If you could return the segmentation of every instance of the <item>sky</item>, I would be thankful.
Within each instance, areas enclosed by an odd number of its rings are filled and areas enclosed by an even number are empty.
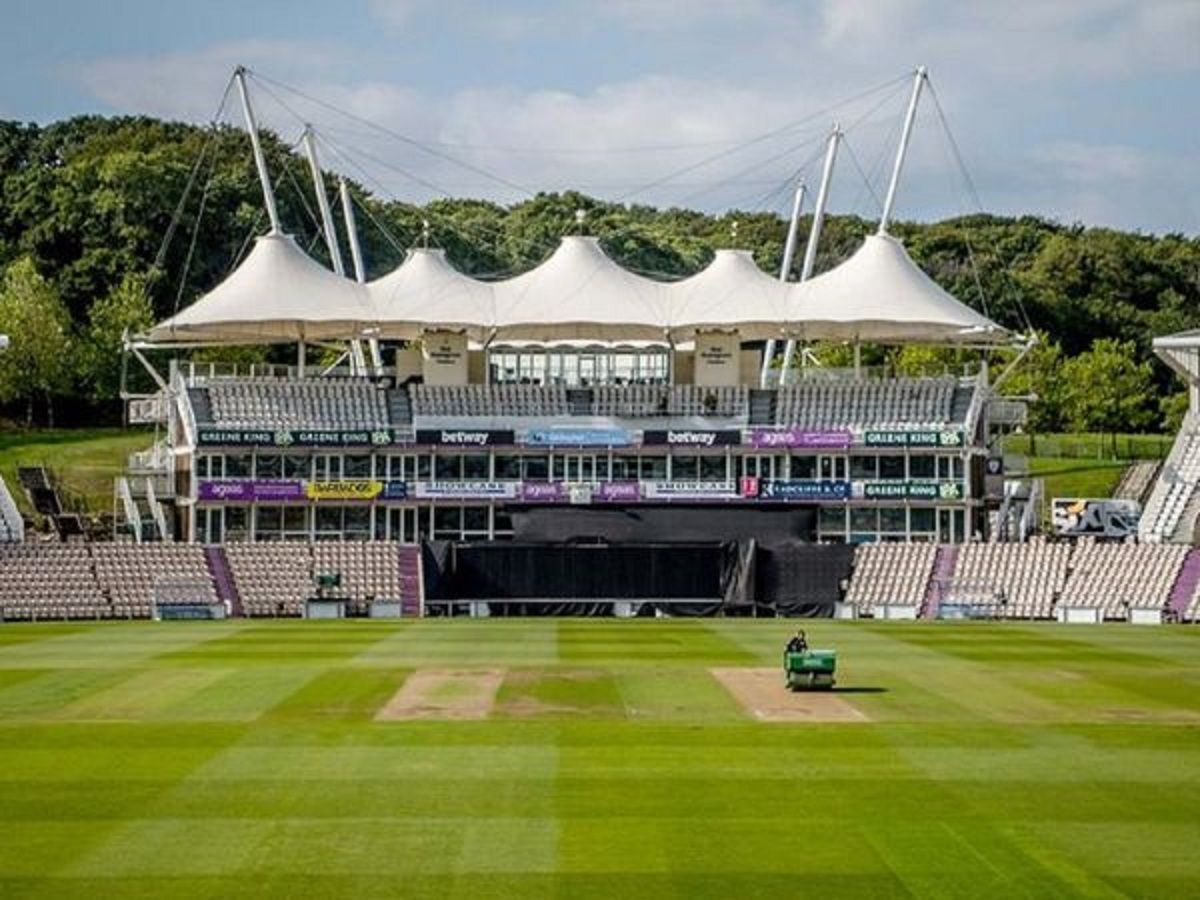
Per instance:
[[[291,143],[307,120],[317,129],[324,166],[355,177],[385,197],[421,202],[441,195],[485,197],[510,204],[538,191],[574,188],[611,200],[701,208],[788,211],[797,179],[816,188],[825,136],[836,119],[846,131],[830,190],[830,210],[878,217],[915,68],[926,65],[933,91],[924,90],[896,205],[899,218],[930,220],[982,210],[1153,232],[1200,232],[1200,0],[664,0],[524,0],[340,0],[324,3],[145,0],[0,0],[0,118],[46,122],[80,113],[137,113],[203,122],[213,119],[235,65],[251,69],[250,94],[263,123]],[[240,125],[241,109],[231,95],[219,118]]]

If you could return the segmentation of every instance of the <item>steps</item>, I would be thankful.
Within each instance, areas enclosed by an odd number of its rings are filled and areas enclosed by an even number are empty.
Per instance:
[[[423,595],[424,590],[421,560],[421,548],[419,544],[403,544],[398,547],[398,558],[401,592],[401,616],[417,618],[422,616],[424,608]]]
[[[218,546],[205,546],[204,551],[206,561],[215,586],[218,598],[227,605],[231,615],[235,617],[245,617],[245,611],[235,584],[224,549]]]
[[[776,390],[753,389],[749,390],[749,425],[775,425],[777,406],[777,394]]]
[[[931,575],[927,586],[923,604],[919,612],[919,619],[933,619],[937,618],[940,599],[940,584],[952,578],[956,568],[958,552],[958,547],[953,545],[939,545],[937,550]]]
[[[1177,619],[1182,620],[1200,583],[1200,549],[1193,548],[1189,552],[1172,587],[1167,607],[1176,615]]]
[[[406,387],[398,387],[388,390],[387,395],[387,403],[390,422],[394,427],[411,425],[413,420],[411,401]]]

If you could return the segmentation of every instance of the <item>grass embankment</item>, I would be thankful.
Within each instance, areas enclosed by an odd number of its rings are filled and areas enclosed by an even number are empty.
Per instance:
[[[30,512],[17,481],[16,473],[19,466],[42,465],[52,469],[67,492],[82,499],[88,512],[95,513],[112,510],[113,479],[123,472],[129,453],[148,448],[153,440],[153,431],[142,429],[103,428],[99,429],[68,429],[0,432],[0,473],[8,483],[15,499],[24,512]]]
[[[140,897],[667,897],[1026,897],[1200,896],[1200,628],[1164,628],[894,623],[809,623],[810,641],[839,649],[843,688],[833,698],[858,710],[861,721],[766,724],[756,721],[710,673],[712,667],[775,668],[792,623],[742,621],[428,621],[411,623],[144,623],[10,626],[0,629],[0,896]],[[475,721],[375,718],[412,673],[463,672],[465,667],[502,673],[490,713]]]
[[[1111,496],[1129,464],[1141,460],[1157,460],[1165,457],[1170,451],[1174,436],[1135,434],[1107,435],[1081,433],[1077,434],[1011,435],[1004,440],[1004,451],[1027,456],[1029,475],[1044,478],[1047,497],[1072,497],[1101,498]]]

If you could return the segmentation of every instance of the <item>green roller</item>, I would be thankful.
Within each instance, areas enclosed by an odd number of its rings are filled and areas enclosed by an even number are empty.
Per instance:
[[[784,668],[787,687],[793,691],[808,689],[830,689],[834,686],[837,661],[837,654],[835,650],[817,649],[818,650],[789,651],[784,654]]]

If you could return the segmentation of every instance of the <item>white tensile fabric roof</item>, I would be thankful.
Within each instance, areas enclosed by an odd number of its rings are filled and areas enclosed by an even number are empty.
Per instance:
[[[176,340],[237,343],[262,342],[285,342],[353,337],[374,325],[376,316],[365,287],[328,271],[299,248],[289,234],[269,234],[258,238],[244,261],[219,285],[175,316],[155,326],[147,336],[151,341],[168,342]]]
[[[893,343],[997,344],[1008,340],[1010,333],[945,292],[911,260],[899,241],[888,235],[871,235],[848,261],[802,284],[783,284],[760,270],[747,251],[719,250],[711,265],[695,275],[674,283],[661,282],[624,269],[605,254],[596,238],[568,236],[547,260],[526,273],[498,282],[483,282],[456,271],[438,250],[413,250],[395,271],[365,286],[331,273],[305,254],[289,236],[275,234],[260,238],[246,260],[223,282],[178,315],[154,327],[146,337],[152,342],[184,340],[236,343],[273,342],[360,337],[367,331],[389,338],[415,338],[430,330],[464,331],[472,341],[689,341],[700,330],[737,330],[745,340],[787,337]]]
[[[676,341],[693,338],[699,330],[738,330],[744,340],[780,338],[786,332],[792,316],[787,285],[763,272],[757,265],[749,251],[723,249],[717,251],[710,265],[696,274],[667,286],[672,336]]]
[[[665,339],[669,322],[664,284],[625,270],[605,254],[595,237],[567,236],[547,260],[528,272],[494,284],[497,337],[543,341],[586,338],[613,341],[643,339]]]
[[[793,309],[800,336],[810,339],[858,340],[867,342],[994,343],[1007,338],[1007,331],[950,295],[912,261],[900,241],[886,234],[868,235],[863,244],[847,261],[805,283],[793,285]]]
[[[433,323],[450,330],[466,332],[472,341],[485,341],[495,318],[492,286],[463,274],[449,265],[442,249],[417,248],[410,250],[404,262],[392,272],[368,284],[367,288],[379,317],[381,337],[415,339]]]

